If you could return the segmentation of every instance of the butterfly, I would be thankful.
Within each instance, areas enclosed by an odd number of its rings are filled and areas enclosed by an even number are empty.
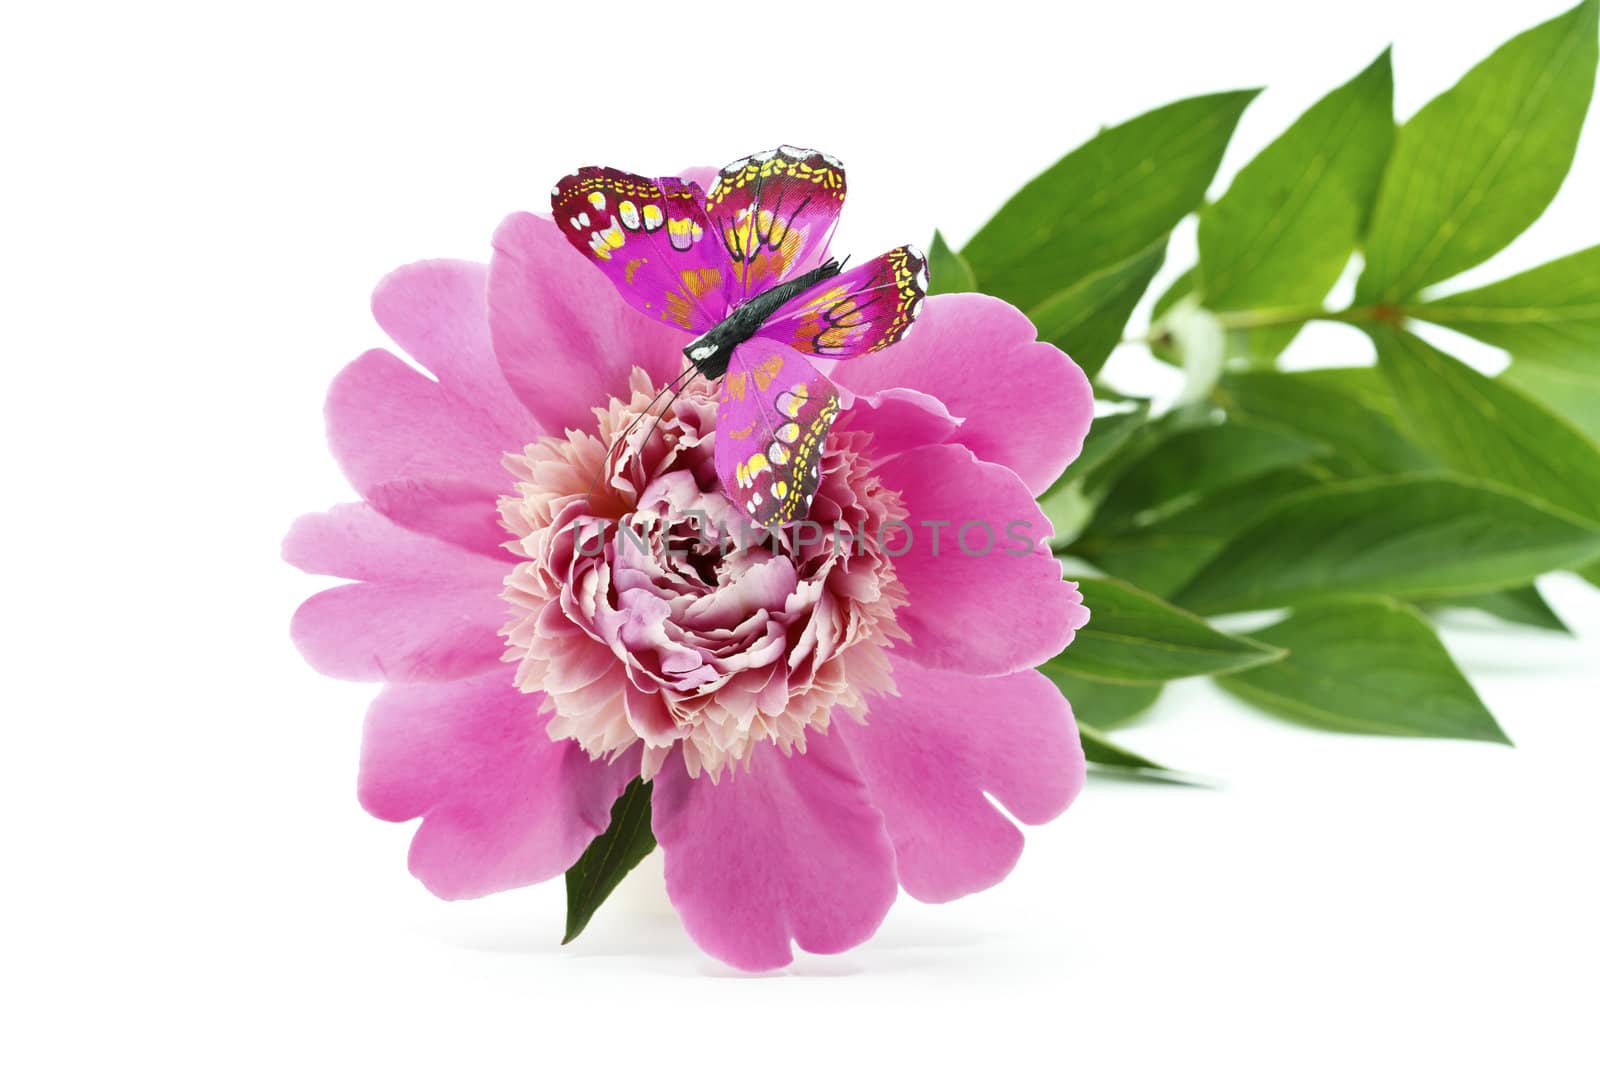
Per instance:
[[[554,219],[570,242],[609,278],[631,307],[694,336],[682,349],[689,363],[667,393],[698,374],[719,383],[715,467],[724,491],[755,525],[765,528],[805,518],[820,480],[822,450],[841,405],[838,392],[809,359],[854,359],[880,350],[904,337],[921,310],[929,282],[926,257],[912,245],[901,246],[848,271],[827,253],[845,196],[845,172],[838,160],[817,151],[784,146],[738,160],[721,169],[708,190],[675,176],[651,179],[606,167],[584,167],[562,179],[551,192]]]

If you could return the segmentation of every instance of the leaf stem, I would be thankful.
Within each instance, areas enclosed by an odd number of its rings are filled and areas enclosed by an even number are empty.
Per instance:
[[[1218,324],[1226,331],[1254,329],[1286,325],[1301,325],[1313,321],[1340,322],[1355,325],[1377,322],[1400,322],[1407,316],[1403,308],[1381,303],[1373,305],[1363,305],[1332,311],[1320,306],[1268,308],[1212,312]],[[1123,336],[1122,343],[1165,344],[1172,341],[1170,332],[1158,323],[1154,329],[1144,334]]]
[[[1312,321],[1329,321],[1356,324],[1392,317],[1383,305],[1355,306],[1338,311],[1331,311],[1319,305],[1307,307],[1268,308],[1215,313],[1220,324],[1227,330],[1248,329],[1286,325],[1299,325]]]

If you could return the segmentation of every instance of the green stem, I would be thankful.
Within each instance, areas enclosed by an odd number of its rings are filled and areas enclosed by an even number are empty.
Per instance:
[[[1235,311],[1212,312],[1224,330],[1244,330],[1286,325],[1301,325],[1313,321],[1339,322],[1356,325],[1378,321],[1397,322],[1407,317],[1404,309],[1385,304],[1364,306],[1354,306],[1338,311],[1330,311],[1320,306],[1251,309]],[[1166,341],[1169,337],[1164,330],[1158,329],[1149,334],[1124,336],[1123,343],[1139,343],[1147,345]]]
[[[1286,325],[1300,325],[1312,321],[1329,321],[1351,323],[1362,323],[1385,317],[1385,309],[1379,306],[1357,306],[1338,311],[1330,311],[1320,306],[1307,307],[1267,308],[1215,313],[1219,323],[1227,330],[1257,328]]]

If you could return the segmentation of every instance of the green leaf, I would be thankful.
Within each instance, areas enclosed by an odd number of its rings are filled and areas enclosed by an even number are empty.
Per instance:
[[[1092,763],[1133,771],[1171,773],[1171,769],[1137,754],[1113,742],[1100,731],[1091,725],[1080,720],[1078,724],[1079,735],[1085,756]]]
[[[1148,420],[1149,404],[1141,401],[1132,410],[1100,416],[1093,421],[1081,452],[1057,481],[1039,497],[1039,505],[1054,529],[1053,544],[1065,544],[1077,536],[1093,514],[1095,502],[1084,490],[1085,479],[1114,458]]]
[[[1297,380],[1326,389],[1337,391],[1393,421],[1399,418],[1400,408],[1383,376],[1375,365],[1355,367],[1341,367],[1295,372]]]
[[[1415,474],[1313,487],[1281,501],[1231,541],[1175,599],[1190,610],[1208,614],[1297,605],[1340,593],[1386,594],[1409,599],[1445,598],[1520,586],[1549,571],[1583,566],[1600,555],[1600,529],[1503,489],[1446,474]]]
[[[1591,521],[1600,521],[1600,449],[1564,420],[1538,402],[1444,354],[1416,336],[1384,325],[1370,330],[1379,351],[1379,364],[1404,412],[1412,433],[1453,469],[1531,495]]]
[[[1039,670],[1052,680],[1067,698],[1078,722],[1103,730],[1124,724],[1146,711],[1153,705],[1163,690],[1164,685],[1133,685],[1105,683],[1054,668],[1054,660],[1040,666]]]
[[[1180,300],[1194,292],[1197,268],[1191,268],[1176,278],[1156,300],[1151,311],[1152,322],[1159,322]]]
[[[1169,598],[1180,590],[1239,533],[1282,498],[1321,482],[1304,468],[1291,468],[1270,473],[1213,494],[1156,524],[1099,537],[1090,536],[1071,547],[1071,553],[1157,596]]]
[[[1454,276],[1501,250],[1541,214],[1568,173],[1593,89],[1596,65],[1598,0],[1589,1],[1509,41],[1401,127],[1379,194],[1365,248],[1366,267],[1358,283],[1358,304],[1400,303],[1431,283]]]
[[[1452,328],[1509,352],[1517,361],[1532,360],[1562,365],[1587,363],[1600,378],[1600,246],[1595,246],[1484,287],[1405,307],[1406,314]]]
[[[1356,477],[1434,468],[1439,466],[1405,435],[1379,402],[1336,385],[1318,372],[1281,373],[1257,372],[1225,376],[1216,397],[1226,410],[1252,419],[1256,424],[1291,431],[1329,447],[1330,453],[1318,462],[1339,476]]]
[[[1500,375],[1499,380],[1542,402],[1545,406],[1561,415],[1593,442],[1600,444],[1600,354],[1586,358],[1576,357],[1558,364],[1554,361],[1515,361]]]
[[[1600,246],[1596,246],[1482,288],[1407,307],[1405,313],[1456,330],[1511,353],[1514,362],[1499,378],[1561,414],[1593,440],[1600,441]]]
[[[1149,402],[1141,402],[1131,410],[1107,414],[1094,419],[1079,456],[1070,464],[1064,476],[1079,479],[1085,478],[1118,454],[1138,430],[1149,421]]]
[[[936,230],[931,243],[928,259],[929,283],[929,295],[976,291],[979,287],[971,267],[960,255],[949,247],[942,234]]]
[[[985,290],[1025,309],[1036,307],[1062,289],[1146,252],[1201,203],[1239,118],[1258,90],[1243,90],[1191,98],[1161,107],[1097,135],[1028,183],[1003,206],[962,251]]]
[[[635,778],[613,805],[608,828],[593,840],[578,860],[566,873],[567,916],[563,944],[569,943],[582,933],[597,910],[627,875],[654,849],[656,842],[651,829],[651,783]]]
[[[1107,578],[1082,578],[1076,580],[1092,619],[1078,632],[1071,646],[1052,661],[1052,670],[1114,684],[1152,685],[1184,677],[1239,670],[1269,662],[1282,653],[1274,648],[1213,629],[1206,621],[1119,580]]]
[[[1341,598],[1301,607],[1283,622],[1255,632],[1252,636],[1290,649],[1287,658],[1254,670],[1216,679],[1221,688],[1270,712],[1317,727],[1368,734],[1467,739],[1510,743],[1424,618],[1415,608],[1384,597]]]
[[[1239,419],[1191,429],[1168,436],[1128,468],[1112,486],[1090,529],[1100,537],[1133,525],[1149,525],[1219,489],[1245,481],[1272,470],[1296,466],[1325,452],[1325,446],[1288,431]]]
[[[1164,259],[1166,242],[1164,238],[1126,260],[1087,275],[1030,310],[1028,314],[1038,329],[1040,340],[1054,344],[1068,354],[1091,376],[1097,374],[1115,347],[1120,343],[1127,321]]]
[[[1541,629],[1570,634],[1570,631],[1533,584],[1519,588],[1454,598],[1444,601],[1423,602],[1420,606],[1427,610],[1451,608],[1465,608],[1481,611],[1506,621]]]
[[[1320,302],[1338,279],[1357,244],[1394,139],[1393,82],[1388,50],[1360,74],[1322,99],[1240,171],[1225,195],[1199,212],[1199,259],[1197,288],[1207,309],[1226,310],[1296,307]]]

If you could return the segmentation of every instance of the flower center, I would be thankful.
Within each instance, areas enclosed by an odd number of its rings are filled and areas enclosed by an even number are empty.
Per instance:
[[[804,750],[806,728],[825,729],[835,712],[863,718],[868,695],[892,687],[885,646],[905,636],[893,617],[906,596],[884,544],[896,545],[888,527],[906,518],[904,505],[873,473],[867,433],[835,431],[821,462],[821,479],[808,521],[769,533],[750,527],[719,488],[714,465],[716,398],[713,384],[697,379],[670,403],[658,421],[645,413],[655,390],[645,372],[634,370],[630,394],[597,411],[597,433],[540,439],[506,460],[518,481],[516,494],[501,498],[501,517],[522,556],[505,587],[514,617],[504,630],[520,689],[545,694],[551,737],[574,739],[593,756],[613,757],[642,741],[644,775],[652,775],[679,743],[690,774],[744,764],[759,742]]]

